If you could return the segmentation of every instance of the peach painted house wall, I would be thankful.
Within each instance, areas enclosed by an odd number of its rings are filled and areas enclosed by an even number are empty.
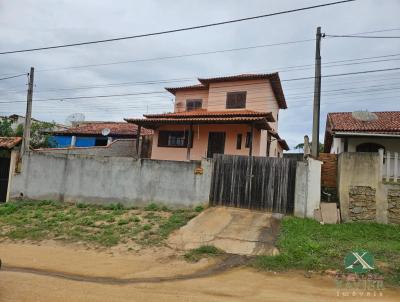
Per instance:
[[[215,83],[210,83],[208,89],[188,90],[177,91],[175,95],[175,104],[174,108],[175,112],[186,111],[186,100],[191,99],[202,99],[202,108],[211,111],[223,111],[227,110],[232,111],[244,109],[226,109],[226,100],[228,92],[246,91],[246,109],[263,112],[272,112],[274,118],[277,122],[273,123],[269,123],[274,131],[278,132],[278,119],[279,107],[269,81],[267,80],[244,80],[240,81],[235,81]],[[208,147],[208,132],[226,132],[225,145],[225,154],[240,155],[249,155],[249,148],[245,148],[246,133],[250,131],[250,125],[222,125],[193,125],[193,144],[190,155],[190,160],[198,160],[206,156]],[[165,125],[154,131],[152,151],[151,159],[180,160],[186,160],[187,148],[163,147],[158,147],[158,138],[159,130],[185,130],[189,131],[189,126],[185,125]],[[267,130],[262,130],[254,129],[253,156],[267,156]],[[270,157],[282,156],[283,152],[276,140],[272,140],[270,148]],[[237,134],[242,133],[242,147],[239,151],[236,148]]]

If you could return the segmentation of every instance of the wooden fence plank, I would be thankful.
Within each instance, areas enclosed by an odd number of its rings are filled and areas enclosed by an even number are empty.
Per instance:
[[[214,157],[214,162],[210,193],[210,205],[214,206],[218,205],[270,211],[283,213],[292,212],[294,205],[294,192],[296,168],[296,160],[283,158],[252,157],[216,154]]]

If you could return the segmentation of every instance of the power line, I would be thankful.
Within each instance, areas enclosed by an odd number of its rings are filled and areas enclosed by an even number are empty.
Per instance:
[[[88,96],[66,97],[62,97],[38,100],[34,100],[35,102],[50,101],[70,100],[83,99],[103,98],[114,97],[126,96],[139,95],[158,94],[162,94],[167,93],[164,91],[150,91],[146,92],[129,93],[121,94],[114,94],[104,95]],[[327,78],[343,76],[372,73],[382,72],[389,71],[400,70],[400,66],[395,68],[379,69],[362,71],[345,73],[334,74],[322,75],[321,78]],[[294,81],[314,79],[314,77],[303,77],[299,78],[295,78],[283,80],[280,82],[289,82]],[[26,102],[24,101],[7,101],[5,102],[0,102],[0,104],[9,103],[13,103]],[[247,84],[242,84],[245,85]]]
[[[12,76],[1,78],[0,79],[1,80],[5,80],[19,77],[23,76],[27,76],[28,74],[26,73],[22,73],[24,74],[20,74]]]
[[[269,17],[286,14],[308,10],[318,8],[340,4],[350,2],[357,1],[355,0],[344,0],[340,1],[333,2],[317,5],[305,7],[282,11],[266,14],[237,19],[233,19],[225,21],[218,22],[200,25],[175,29],[156,32],[122,37],[90,41],[85,42],[81,42],[51,46],[18,50],[6,51],[0,52],[0,56],[1,55],[16,53],[28,52],[69,47],[103,43],[110,42],[153,36],[168,34],[211,27],[235,23]]]
[[[183,78],[177,78],[157,80],[138,81],[101,84],[90,85],[86,86],[70,87],[53,88],[41,90],[37,90],[34,92],[39,93],[57,91],[80,90],[90,89],[111,88],[117,88],[123,86],[137,86],[146,85],[163,84],[177,82],[183,82],[196,80],[196,77],[187,77]],[[395,61],[400,60],[400,58],[396,58],[377,60],[370,60],[377,58],[386,58],[400,56],[400,52],[396,54],[391,54],[379,56],[374,56],[351,59],[329,61],[322,64],[327,68],[343,66],[377,63],[378,62]],[[312,68],[313,64],[306,64],[302,65],[296,65],[292,66],[271,68],[280,72],[294,72],[298,71],[305,70]],[[2,90],[1,92],[5,93],[14,92],[25,92],[25,90]],[[342,64],[333,64],[336,63],[358,61],[362,61],[364,60],[369,60],[371,61],[359,62],[348,63]],[[302,68],[307,67],[309,68]]]
[[[379,38],[386,39],[399,39],[400,37],[400,36],[372,36],[354,35],[335,35],[325,34],[326,37],[344,38],[366,38],[381,39]]]
[[[38,72],[45,72],[63,70],[75,69],[95,67],[116,65],[123,64],[132,63],[153,61],[173,59],[179,58],[196,56],[230,52],[254,49],[269,47],[287,45],[314,41],[314,39],[306,39],[302,40],[284,42],[268,44],[257,45],[245,47],[237,48],[226,49],[211,51],[193,53],[177,55],[149,58],[131,60],[119,61],[104,63],[95,64],[79,65],[63,67],[43,69],[39,69]]]

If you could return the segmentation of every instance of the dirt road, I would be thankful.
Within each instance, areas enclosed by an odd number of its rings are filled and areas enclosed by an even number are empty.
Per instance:
[[[263,273],[247,268],[237,268],[199,278],[191,278],[184,280],[119,284],[112,284],[69,280],[62,277],[41,275],[34,273],[8,271],[7,267],[26,267],[36,270],[56,272],[73,275],[122,279],[133,278],[173,277],[177,275],[188,275],[214,267],[216,263],[212,260],[205,260],[195,264],[190,264],[175,256],[173,251],[167,249],[147,250],[137,253],[122,252],[117,249],[106,251],[88,250],[82,247],[60,245],[49,241],[41,245],[0,243],[0,256],[6,269],[0,272],[0,301],[52,302],[65,301],[139,301],[143,302],[150,301],[297,301],[343,301],[344,299],[354,301],[365,301],[365,297],[337,297],[335,282],[332,278],[316,276],[307,279],[300,273],[287,273],[281,274]],[[370,301],[399,301],[400,291],[385,289],[382,297],[370,297]]]

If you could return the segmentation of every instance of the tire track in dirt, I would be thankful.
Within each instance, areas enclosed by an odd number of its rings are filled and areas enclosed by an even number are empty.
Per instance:
[[[120,278],[101,276],[92,276],[76,274],[66,272],[41,269],[26,267],[8,266],[3,263],[0,271],[22,273],[31,274],[68,280],[74,281],[96,283],[100,284],[119,285],[145,283],[157,283],[202,278],[221,273],[233,268],[246,264],[250,258],[245,256],[231,254],[225,257],[222,261],[211,267],[189,274],[164,277],[152,277]]]

